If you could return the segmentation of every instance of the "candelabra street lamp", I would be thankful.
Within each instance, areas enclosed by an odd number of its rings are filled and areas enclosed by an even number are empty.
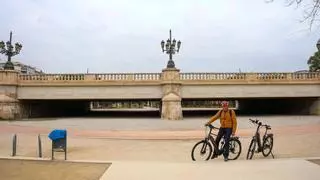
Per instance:
[[[166,42],[166,44],[164,40],[161,41],[161,45],[162,51],[169,55],[169,60],[167,64],[167,68],[175,68],[175,64],[173,60],[172,59],[172,55],[179,52],[181,44],[181,42],[179,39],[178,43],[174,38],[172,41],[171,30],[170,28],[169,34],[169,38]]]
[[[10,32],[10,40],[6,42],[6,45],[2,40],[0,43],[0,52],[1,54],[5,54],[8,58],[6,64],[5,62],[4,69],[7,70],[14,70],[14,66],[12,62],[11,61],[11,57],[16,55],[19,54],[22,48],[22,45],[19,43],[15,43],[15,47],[13,47],[12,42],[12,32]]]

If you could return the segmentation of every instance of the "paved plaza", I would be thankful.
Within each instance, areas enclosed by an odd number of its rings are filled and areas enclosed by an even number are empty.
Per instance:
[[[36,119],[16,121],[0,121],[0,133],[5,134],[15,133],[24,134],[40,134],[45,135],[54,129],[68,129],[68,136],[73,137],[95,138],[116,139],[175,139],[173,140],[182,139],[198,139],[203,137],[204,129],[204,124],[208,121],[209,116],[206,118],[185,118],[184,120],[174,121],[162,120],[159,118],[62,118]],[[272,126],[272,130],[275,135],[303,134],[307,133],[318,132],[320,131],[320,116],[260,116],[254,117],[240,116],[238,119],[238,126],[237,135],[241,137],[251,137],[255,130],[256,126],[249,122],[249,118],[257,119]],[[219,119],[213,124],[219,128]]]
[[[225,163],[221,157],[207,162],[192,162],[190,154],[193,145],[204,136],[204,125],[208,118],[187,118],[182,121],[168,121],[157,118],[136,118],[132,119],[118,118],[76,118],[40,119],[16,121],[0,121],[0,156],[4,158],[10,158],[12,145],[12,135],[17,133],[18,139],[17,154],[16,158],[37,158],[37,134],[41,135],[42,143],[43,159],[50,160],[51,156],[51,142],[47,136],[50,131],[56,128],[68,129],[68,161],[78,161],[93,162],[100,161],[112,164],[100,179],[149,179],[184,179],[209,178],[213,176],[221,178],[222,173],[230,170],[235,173],[229,173],[225,179],[257,179],[271,179],[306,179],[306,175],[310,175],[309,179],[320,179],[320,166],[306,159],[320,159],[320,116],[273,116],[251,117],[239,116],[238,120],[239,128],[237,133],[242,144],[242,152],[238,160]],[[248,122],[248,118],[257,118],[273,126],[272,131],[275,135],[274,150],[275,160],[270,157],[264,158],[261,153],[254,155],[253,160],[249,161],[245,159],[250,140],[256,127]],[[63,153],[55,153],[58,160],[63,158]]]
[[[312,180],[319,180],[320,174],[320,166],[311,162],[301,159],[287,159],[285,160],[281,159],[279,160],[264,160],[246,161],[242,160],[225,163],[224,162],[186,163],[169,163],[123,162],[116,162],[111,166],[109,170],[101,179],[106,180],[124,180],[130,178],[131,180],[150,179],[157,180],[170,179],[174,180],[199,179],[214,179],[235,180],[233,179],[242,180],[257,180],[255,179],[264,180],[276,179],[287,180],[301,180],[305,179]],[[127,169],[125,174],[122,169]]]
[[[32,119],[17,121],[0,121],[0,125],[7,125],[28,126],[46,128],[61,128],[85,130],[190,130],[201,129],[203,128],[203,124],[209,120],[210,116],[203,117],[187,117],[183,120],[173,121],[167,120],[162,120],[156,117],[147,117],[119,118],[115,118],[107,117],[109,118],[97,117],[85,118],[81,117],[77,118],[46,118]],[[277,116],[270,115],[266,116],[238,116],[238,128],[242,129],[245,128],[251,128],[254,126],[249,123],[249,118],[254,119],[258,119],[275,127],[284,126],[290,126],[310,124],[320,124],[320,116]],[[214,124],[218,125],[218,121]]]

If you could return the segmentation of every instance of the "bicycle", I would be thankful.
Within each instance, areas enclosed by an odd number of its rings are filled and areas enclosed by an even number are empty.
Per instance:
[[[211,159],[217,158],[221,154],[225,144],[225,138],[222,138],[222,140],[220,144],[220,149],[216,144],[214,136],[217,136],[217,134],[212,133],[212,129],[219,130],[219,128],[212,126],[214,125],[208,124],[210,125],[206,125],[205,132],[205,138],[202,140],[196,143],[192,149],[191,154],[192,160],[196,162],[195,154],[196,156],[195,151],[198,146],[200,146],[201,150],[200,151],[200,156],[205,156],[205,161],[209,160],[211,156]],[[242,148],[241,143],[239,140],[239,137],[235,136],[231,136],[229,142],[229,156],[228,160],[235,160],[240,156]],[[204,155],[207,153],[208,151],[208,155]],[[232,155],[236,155],[233,158]]]
[[[270,155],[271,154],[274,159],[274,156],[272,152],[273,144],[273,133],[268,133],[268,130],[271,130],[271,126],[266,124],[262,124],[259,120],[255,120],[249,119],[252,123],[257,125],[257,128],[254,136],[253,136],[251,141],[249,147],[247,154],[247,159],[252,159],[253,156],[255,152],[258,153],[262,152],[263,156],[266,157]],[[265,127],[265,130],[266,128],[262,141],[262,145],[261,142],[260,131],[260,127]],[[256,144],[258,144],[257,148],[256,145]]]

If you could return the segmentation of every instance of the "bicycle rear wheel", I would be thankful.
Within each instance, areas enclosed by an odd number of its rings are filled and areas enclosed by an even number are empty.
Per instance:
[[[231,138],[229,142],[229,155],[228,159],[231,160],[235,160],[240,156],[242,149],[242,148],[241,144],[239,140],[235,138]]]
[[[254,154],[255,148],[256,150],[256,146],[257,140],[256,142],[255,138],[253,138],[250,143],[249,148],[247,154],[247,159],[252,159],[252,158]]]
[[[196,143],[192,149],[191,154],[192,160],[195,161],[200,160],[205,161],[209,160],[212,154],[212,146],[208,141],[204,140],[200,141],[201,142]]]
[[[263,146],[262,153],[264,157],[266,157],[271,153],[273,146],[273,138],[269,136],[268,137],[267,136],[263,142]]]

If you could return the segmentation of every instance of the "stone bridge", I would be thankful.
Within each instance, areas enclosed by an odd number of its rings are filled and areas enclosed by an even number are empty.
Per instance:
[[[181,102],[190,99],[235,99],[239,100],[244,99],[290,99],[308,99],[308,110],[309,114],[320,114],[320,72],[306,73],[230,73],[181,73],[180,70],[173,68],[163,69],[161,73],[116,73],[94,74],[52,74],[24,75],[14,71],[0,71],[0,92],[2,100],[1,113],[3,118],[8,118],[21,117],[25,112],[27,108],[24,102],[47,100],[91,101],[96,100],[132,100],[136,99],[140,100],[147,99],[159,100],[161,103],[161,116],[165,119],[182,119],[182,113]]]

